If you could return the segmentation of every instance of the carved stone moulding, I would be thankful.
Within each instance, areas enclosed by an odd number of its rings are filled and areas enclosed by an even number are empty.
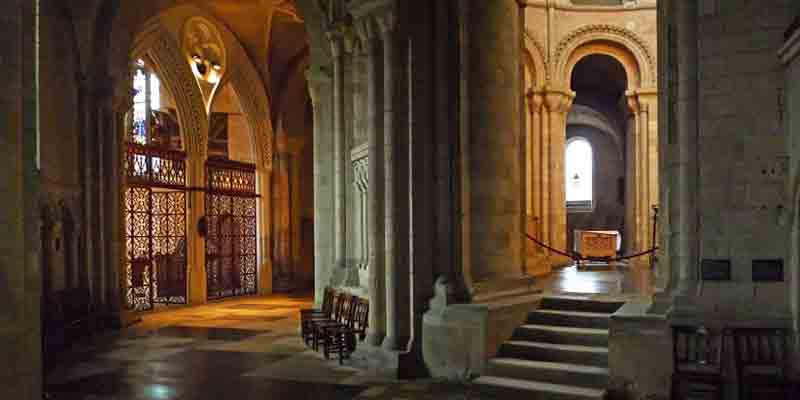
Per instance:
[[[227,57],[225,47],[220,33],[213,23],[201,17],[192,17],[186,21],[183,29],[182,42],[182,48],[185,56],[196,78],[200,81],[215,85],[220,82],[227,68]]]

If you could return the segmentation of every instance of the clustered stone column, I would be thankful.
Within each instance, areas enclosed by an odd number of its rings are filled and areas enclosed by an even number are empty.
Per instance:
[[[334,231],[333,235],[334,247],[334,261],[338,267],[346,267],[346,181],[345,177],[348,155],[346,147],[346,140],[344,108],[344,61],[343,57],[344,45],[341,31],[332,31],[327,34],[330,41],[333,58],[333,110],[334,192]]]
[[[544,96],[545,104],[548,114],[550,133],[549,181],[550,187],[550,215],[549,219],[551,224],[549,242],[552,247],[561,250],[567,250],[567,223],[566,200],[565,160],[566,140],[566,128],[567,116],[576,94],[567,88],[554,89],[548,88]],[[564,264],[570,261],[563,256],[551,255],[553,265]]]
[[[356,27],[363,45],[367,69],[366,80],[366,93],[368,145],[368,179],[369,183],[368,196],[368,233],[371,243],[369,247],[369,288],[370,306],[368,339],[370,344],[377,346],[381,345],[386,335],[386,322],[385,271],[384,266],[385,260],[384,243],[383,173],[383,143],[382,116],[378,108],[379,93],[378,82],[380,63],[380,44],[377,28],[372,18],[362,18],[356,22]]]
[[[630,253],[638,253],[649,249],[655,245],[652,240],[653,206],[658,204],[658,140],[656,126],[655,91],[637,91],[627,93],[628,117],[626,139],[626,211],[625,220],[626,250]]]

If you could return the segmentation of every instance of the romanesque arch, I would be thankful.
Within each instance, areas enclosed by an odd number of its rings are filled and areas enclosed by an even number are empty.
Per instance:
[[[588,25],[575,30],[562,39],[556,48],[554,59],[555,76],[563,82],[568,82],[575,65],[584,57],[593,54],[603,54],[614,58],[622,64],[628,74],[629,80],[629,88],[648,88],[656,86],[656,62],[645,42],[633,32],[619,26],[598,24],[600,25]]]
[[[525,30],[524,35],[524,41],[525,45],[522,53],[525,66],[531,71],[534,79],[532,83],[534,87],[539,88],[545,85],[550,79],[550,72],[547,65],[544,48],[533,35],[529,31]]]

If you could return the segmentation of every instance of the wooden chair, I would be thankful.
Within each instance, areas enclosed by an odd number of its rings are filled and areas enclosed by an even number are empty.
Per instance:
[[[320,342],[327,336],[327,328],[342,325],[347,325],[352,320],[353,316],[354,307],[357,301],[358,297],[345,293],[340,294],[342,298],[339,303],[339,306],[334,314],[334,318],[326,320],[312,320],[312,346],[314,350],[318,350]]]
[[[363,299],[357,299],[353,311],[353,316],[349,324],[342,324],[335,326],[327,327],[323,343],[324,354],[327,359],[331,353],[336,353],[340,364],[342,364],[344,359],[349,359],[352,352],[355,351],[357,342],[356,337],[361,341],[365,340],[368,323],[369,304],[367,300]]]
[[[306,337],[311,335],[310,326],[310,320],[315,317],[330,317],[332,314],[333,303],[336,293],[331,287],[325,287],[321,308],[315,308],[301,309],[300,312],[301,325],[300,329],[301,337],[305,339]]]
[[[788,355],[787,338],[787,333],[786,329],[766,328],[737,328],[731,330],[733,338],[739,396],[739,400],[760,399],[790,399],[790,385],[787,373],[787,359]]]
[[[341,308],[346,298],[346,293],[333,293],[328,310],[323,310],[327,307],[323,303],[323,309],[319,312],[308,311],[305,316],[301,316],[302,332],[304,342],[309,345],[313,342],[315,333],[315,324],[320,323],[334,321],[341,312]]]
[[[724,378],[722,373],[721,364],[723,349],[723,335],[711,335],[704,327],[688,326],[673,326],[673,352],[674,370],[672,378],[672,400],[692,398],[696,396],[708,397],[721,400],[723,398]]]

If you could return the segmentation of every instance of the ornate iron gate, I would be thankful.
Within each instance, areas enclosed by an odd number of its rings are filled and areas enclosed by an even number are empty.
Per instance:
[[[185,179],[185,154],[177,151],[161,150],[128,143],[125,165],[128,183],[125,194],[126,239],[127,259],[125,282],[126,286],[126,304],[128,308],[137,311],[152,310],[155,303],[172,304],[185,304],[187,300],[186,291],[186,202]]]
[[[219,159],[209,159],[206,164],[207,187],[205,204],[207,233],[206,238],[206,267],[208,299],[214,299],[253,294],[257,293],[257,251],[256,174],[254,165]]]

